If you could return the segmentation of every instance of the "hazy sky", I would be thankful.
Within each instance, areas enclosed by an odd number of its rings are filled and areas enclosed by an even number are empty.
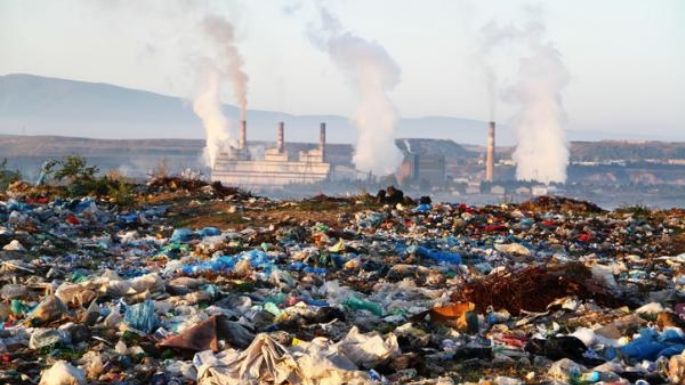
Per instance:
[[[24,73],[108,83],[186,97],[192,96],[197,58],[208,54],[198,27],[199,16],[209,8],[234,20],[250,80],[249,107],[301,114],[340,114],[349,116],[356,103],[356,95],[326,54],[314,47],[306,35],[316,18],[309,12],[311,1],[251,1],[231,2],[116,0],[0,0],[0,74]],[[685,140],[685,0],[557,0],[534,3],[543,5],[547,37],[561,53],[572,79],[563,93],[568,129],[582,131],[624,132],[649,138]],[[478,54],[481,28],[489,22],[520,25],[525,19],[524,9],[531,1],[507,0],[476,1],[438,0],[332,0],[324,3],[348,30],[384,46],[401,68],[401,82],[391,95],[401,116],[438,115],[488,119],[487,92]],[[502,88],[512,81],[520,55],[512,49],[498,52],[494,59]],[[497,120],[506,122],[513,114],[512,107],[499,101]],[[228,91],[224,101],[234,103]]]

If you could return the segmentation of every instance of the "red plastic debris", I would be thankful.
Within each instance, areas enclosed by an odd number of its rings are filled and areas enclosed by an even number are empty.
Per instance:
[[[592,238],[591,234],[584,232],[578,236],[578,241],[581,242],[590,242]]]
[[[65,220],[68,224],[72,225],[76,225],[80,224],[80,222],[78,218],[74,215],[73,214],[69,214],[66,218]]]
[[[497,232],[506,231],[508,230],[507,226],[499,224],[490,224],[492,225],[487,225],[484,227],[484,231],[487,232]]]

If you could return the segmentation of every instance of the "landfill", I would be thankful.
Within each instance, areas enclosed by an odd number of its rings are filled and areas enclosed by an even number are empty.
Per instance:
[[[685,209],[657,210],[634,206],[607,212],[589,202],[546,196],[523,202],[476,207],[461,203],[433,202],[428,196],[414,200],[393,187],[378,194],[279,201],[195,180],[164,177],[136,187],[134,203],[122,206],[105,197],[61,197],[58,191],[14,183],[0,199],[0,383],[54,385],[116,384],[120,385],[349,384],[641,384],[685,384]]]

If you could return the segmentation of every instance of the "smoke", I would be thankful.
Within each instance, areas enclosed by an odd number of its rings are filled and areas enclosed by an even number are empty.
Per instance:
[[[220,72],[209,64],[203,71],[198,85],[200,90],[196,95],[193,102],[193,110],[197,116],[201,119],[205,130],[206,140],[203,156],[205,163],[210,167],[214,167],[218,154],[223,150],[230,149],[231,146],[235,146],[235,141],[230,133],[228,121],[222,111],[222,105],[220,97]]]
[[[483,28],[483,52],[490,54],[492,49],[505,43],[516,43],[526,52],[520,55],[514,82],[503,90],[503,100],[518,108],[513,120],[513,127],[518,142],[512,158],[517,163],[516,176],[517,180],[536,181],[547,184],[554,183],[566,183],[566,170],[569,160],[569,151],[563,126],[564,112],[561,93],[568,83],[570,76],[563,63],[561,55],[552,42],[544,39],[545,28],[538,11],[528,10],[532,19],[521,28],[512,26],[500,27],[493,23]],[[491,107],[495,104],[498,87],[496,73],[491,65],[485,71],[490,74],[487,78]],[[494,113],[493,106],[490,113]]]
[[[206,135],[206,146],[204,150],[204,161],[209,167],[213,167],[219,152],[231,152],[236,143],[229,122],[222,110],[222,97],[224,88],[231,85],[236,104],[240,107],[242,117],[246,115],[249,78],[243,69],[244,61],[239,50],[233,23],[223,15],[231,15],[231,20],[239,20],[240,7],[227,2],[180,0],[152,0],[148,1],[128,0],[85,0],[81,3],[88,5],[93,12],[92,16],[111,23],[111,29],[124,28],[138,32],[140,36],[140,49],[146,61],[151,57],[158,56],[158,61],[165,63],[182,63],[184,73],[194,72],[195,91],[192,96],[193,111],[202,121]],[[170,76],[169,83],[183,83],[184,92],[188,92],[184,77]],[[167,72],[170,68],[159,67],[161,73]],[[129,23],[120,23],[125,19]]]
[[[510,26],[502,27],[492,22],[481,28],[479,45],[478,60],[482,70],[488,95],[488,112],[490,121],[496,121],[496,111],[499,88],[497,72],[495,66],[493,52],[497,46],[509,41],[519,33]]]
[[[204,160],[209,167],[213,168],[217,157],[220,152],[231,151],[231,147],[236,147],[236,142],[231,132],[229,122],[222,110],[221,93],[223,82],[229,82],[233,89],[234,96],[241,110],[241,120],[245,118],[247,105],[248,77],[243,69],[244,61],[236,44],[233,25],[227,20],[217,15],[208,15],[203,19],[202,28],[217,55],[212,58],[205,58],[211,63],[200,67],[198,75],[198,91],[193,102],[193,109],[196,114],[202,120],[206,135],[206,146],[204,152]]]
[[[233,25],[227,20],[215,15],[210,15],[205,18],[204,23],[204,28],[209,37],[213,40],[217,47],[219,54],[218,63],[223,70],[222,72],[227,76],[231,83],[235,98],[241,110],[241,120],[245,118],[247,106],[247,101],[248,83],[249,79],[245,71],[243,70],[244,62],[236,43]]]
[[[353,161],[358,170],[378,176],[385,176],[395,172],[402,161],[402,154],[395,144],[395,129],[398,119],[398,114],[387,94],[399,84],[400,68],[384,48],[377,43],[366,40],[349,32],[342,31],[338,20],[324,9],[319,8],[323,29],[309,38],[324,48],[333,62],[342,71],[359,95],[359,104],[350,120],[357,129],[357,139]]]
[[[513,123],[518,142],[512,157],[517,164],[516,175],[518,180],[533,180],[545,183],[565,183],[567,177],[566,170],[569,160],[569,151],[562,123],[564,113],[561,92],[569,81],[569,75],[562,61],[561,56],[551,43],[542,42],[539,37],[530,39],[529,44],[532,54],[519,60],[518,82],[507,91],[507,100],[519,106],[520,110]]]
[[[497,79],[496,74],[493,68],[489,66],[485,66],[484,69],[486,80],[486,84],[488,95],[488,101],[489,121],[496,121],[497,91]]]

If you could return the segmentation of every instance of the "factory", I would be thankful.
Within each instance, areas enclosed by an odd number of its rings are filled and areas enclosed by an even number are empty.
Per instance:
[[[326,123],[320,124],[318,145],[313,148],[290,152],[285,149],[285,122],[279,122],[276,127],[276,143],[258,155],[247,148],[247,121],[241,120],[238,140],[235,146],[219,153],[211,173],[211,181],[218,181],[225,185],[236,186],[252,190],[265,190],[282,189],[290,185],[302,185],[359,178],[359,172],[353,169],[346,174],[344,170],[346,166],[337,162],[335,168],[326,153]],[[405,158],[394,175],[399,185],[419,185],[442,186],[447,182],[447,162],[444,150],[434,151],[412,142],[417,139],[404,139],[397,142]],[[496,156],[495,149],[495,122],[489,122],[487,128],[487,140],[484,163],[485,169],[480,178],[481,181],[492,183],[497,179],[495,171]]]
[[[225,185],[236,186],[252,189],[265,189],[282,188],[288,185],[297,184],[310,184],[324,181],[328,179],[331,171],[331,164],[326,161],[326,123],[320,123],[319,142],[316,148],[306,151],[300,151],[296,158],[292,156],[285,149],[284,135],[285,127],[284,122],[279,122],[277,126],[275,147],[266,150],[262,159],[253,159],[247,148],[247,127],[246,120],[241,121],[238,148],[232,148],[230,152],[221,152],[211,172],[211,180],[220,182]]]
[[[410,183],[426,183],[432,185],[441,185],[445,183],[446,177],[446,165],[445,156],[441,154],[418,153],[410,152],[405,152],[403,161],[395,175],[398,182],[402,185]]]

